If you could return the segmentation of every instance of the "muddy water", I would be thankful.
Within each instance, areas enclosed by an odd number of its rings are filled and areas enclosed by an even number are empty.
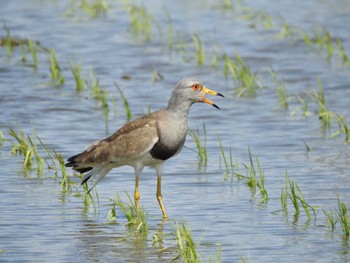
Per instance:
[[[76,9],[73,16],[64,15],[71,6],[70,1],[2,1],[0,13],[13,37],[35,39],[45,47],[55,49],[66,82],[61,86],[51,83],[48,56],[43,50],[38,52],[38,71],[33,70],[31,56],[27,54],[27,63],[22,65],[20,48],[14,48],[11,57],[7,57],[5,48],[0,48],[0,128],[8,139],[8,128],[20,126],[25,134],[30,134],[33,127],[46,145],[54,148],[66,158],[79,151],[94,140],[105,137],[126,122],[122,101],[113,83],[117,83],[127,97],[134,117],[165,106],[174,84],[184,76],[198,76],[208,87],[225,94],[227,99],[213,98],[222,110],[217,110],[206,105],[195,105],[191,111],[190,128],[201,130],[205,123],[207,134],[208,163],[206,167],[199,168],[193,139],[189,137],[181,154],[167,162],[164,167],[163,191],[164,201],[171,220],[163,224],[155,197],[156,179],[152,170],[145,169],[140,184],[141,200],[149,215],[149,235],[147,240],[139,239],[124,226],[125,220],[121,213],[117,213],[117,224],[109,224],[106,219],[113,194],[119,193],[126,200],[124,192],[133,193],[134,177],[132,168],[124,167],[111,172],[97,187],[100,203],[95,211],[92,206],[87,212],[81,199],[71,194],[63,194],[60,185],[52,178],[53,170],[46,170],[40,178],[34,172],[23,171],[21,157],[11,155],[11,145],[7,141],[0,149],[0,261],[34,262],[169,262],[178,255],[173,230],[174,220],[178,222],[182,220],[191,226],[193,238],[201,243],[198,248],[204,262],[221,249],[222,262],[238,262],[241,257],[252,262],[349,262],[348,240],[342,236],[340,225],[332,233],[322,210],[337,209],[337,196],[348,205],[349,198],[349,146],[344,143],[344,135],[328,138],[338,127],[333,122],[331,131],[324,130],[315,114],[316,104],[309,101],[310,116],[305,118],[300,109],[295,115],[291,114],[301,103],[291,99],[288,112],[277,108],[278,103],[269,71],[272,65],[279,78],[285,82],[287,94],[305,97],[305,93],[317,88],[318,77],[322,82],[328,108],[349,118],[349,68],[343,66],[336,55],[328,61],[325,51],[305,45],[302,41],[276,37],[283,22],[293,26],[302,28],[311,34],[313,26],[326,26],[333,36],[341,39],[346,50],[350,51],[348,30],[350,5],[345,0],[336,2],[320,1],[271,3],[264,1],[242,4],[272,16],[275,28],[265,30],[260,23],[243,19],[239,10],[226,10],[209,1],[165,3],[154,1],[145,7],[159,24],[162,34],[153,25],[153,34],[149,42],[131,32],[130,20],[121,3],[113,2],[107,15],[93,19]],[[258,91],[256,98],[236,98],[232,90],[238,84],[222,74],[222,64],[215,68],[210,65],[215,49],[231,55],[238,51],[266,89]],[[252,199],[252,192],[244,180],[224,180],[225,170],[218,140],[218,135],[228,155],[231,148],[234,161],[248,164],[248,147],[258,159],[265,176],[265,184],[269,197],[267,204],[260,204],[260,195]],[[110,110],[107,122],[98,102],[92,98],[89,91],[77,92],[67,61],[82,64],[86,77],[92,68],[107,91]],[[280,198],[286,171],[299,186],[306,201],[316,209],[316,220],[312,217],[309,222],[303,210],[299,217],[294,217],[293,206],[289,204],[287,213],[281,211]],[[204,45],[206,54],[204,66],[197,66],[192,35],[197,33]],[[167,21],[165,9],[171,14],[174,47],[171,51],[167,46]],[[158,230],[170,235],[161,243],[152,244],[152,237]],[[156,68],[165,79],[156,82],[151,81],[152,73]],[[307,152],[304,142],[312,148]]]

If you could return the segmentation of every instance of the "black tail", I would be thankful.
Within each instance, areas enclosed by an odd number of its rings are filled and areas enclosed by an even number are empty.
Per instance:
[[[75,155],[67,159],[67,163],[64,165],[67,167],[71,167],[75,170],[81,173],[84,173],[89,171],[93,169],[93,167],[88,167],[78,168],[79,165],[77,163],[75,159],[81,154],[76,154],[78,155]]]

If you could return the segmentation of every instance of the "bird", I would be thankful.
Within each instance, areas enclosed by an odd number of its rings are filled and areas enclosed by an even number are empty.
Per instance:
[[[163,163],[180,152],[184,145],[188,127],[188,117],[191,106],[195,103],[206,103],[218,109],[221,109],[214,103],[205,97],[206,94],[224,97],[224,95],[215,91],[206,88],[202,82],[192,77],[187,77],[178,82],[172,92],[166,108],[144,115],[129,122],[105,139],[99,140],[91,144],[82,152],[67,159],[66,167],[70,167],[83,175],[81,185],[86,184],[90,178],[93,178],[93,182],[89,192],[97,185],[99,181],[107,175],[112,169],[126,165],[134,167],[135,179],[134,199],[136,211],[139,211],[139,202],[140,198],[139,187],[139,178],[142,171],[145,166],[151,167],[155,169],[157,177],[157,182],[156,197],[164,219],[168,217],[163,203],[163,199],[161,191],[161,180]]]

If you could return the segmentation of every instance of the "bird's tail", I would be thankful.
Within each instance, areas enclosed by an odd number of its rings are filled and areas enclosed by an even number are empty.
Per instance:
[[[104,178],[112,168],[110,167],[96,166],[98,167],[93,167],[90,171],[83,175],[82,182],[81,184],[85,184],[91,177],[93,181],[91,186],[89,190],[88,189],[88,193],[98,184],[100,180]]]

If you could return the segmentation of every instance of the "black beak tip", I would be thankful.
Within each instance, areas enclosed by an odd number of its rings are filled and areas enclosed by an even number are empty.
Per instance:
[[[225,96],[223,94],[219,93],[217,93],[217,97],[218,96],[225,98]]]
[[[215,104],[212,105],[212,106],[220,110],[220,107],[219,107]]]

